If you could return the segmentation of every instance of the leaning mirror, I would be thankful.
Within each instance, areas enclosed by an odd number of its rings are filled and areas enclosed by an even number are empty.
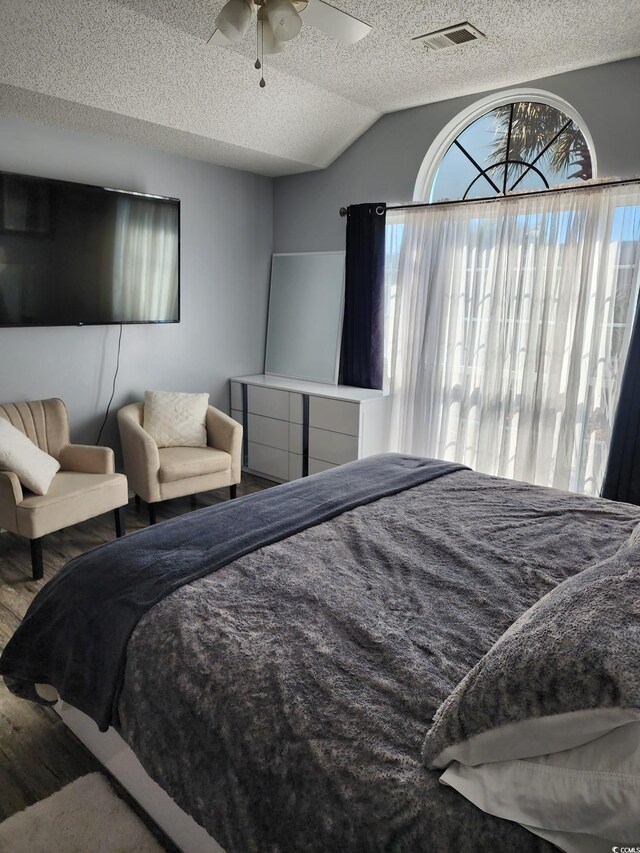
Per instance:
[[[337,384],[343,312],[345,252],[323,252],[318,253],[274,254],[272,264],[265,364],[265,373],[288,377]]]

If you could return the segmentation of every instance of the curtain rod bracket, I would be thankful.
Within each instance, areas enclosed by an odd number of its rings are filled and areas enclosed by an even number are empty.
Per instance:
[[[375,214],[382,216],[386,211],[386,206],[382,205],[378,205],[375,209]],[[348,214],[348,207],[339,207],[339,213],[340,217],[346,217]]]

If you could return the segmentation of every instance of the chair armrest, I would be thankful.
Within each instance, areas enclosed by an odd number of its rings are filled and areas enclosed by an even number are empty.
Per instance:
[[[16,508],[23,500],[23,493],[21,484],[16,474],[10,471],[0,471],[0,527],[4,528],[12,532],[17,533],[17,517]]]
[[[62,470],[87,473],[104,474],[112,474],[115,470],[115,459],[113,450],[108,447],[74,444],[70,444],[62,449],[59,459]]]
[[[126,476],[135,493],[148,502],[155,502],[160,500],[160,491],[158,475],[160,464],[160,458],[157,445],[153,438],[127,413],[120,410],[118,414],[118,421]]]
[[[207,410],[206,423],[208,445],[217,449],[222,450],[230,454],[232,458],[232,474],[233,482],[240,482],[240,476],[243,431],[242,425],[214,407],[210,405]]]

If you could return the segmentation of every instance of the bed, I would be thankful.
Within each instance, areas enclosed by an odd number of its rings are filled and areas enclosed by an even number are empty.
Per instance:
[[[152,527],[75,559],[41,591],[3,654],[0,667],[11,690],[27,698],[54,701],[43,685],[96,722],[101,729],[115,728],[153,779],[228,852],[330,851],[552,851],[552,844],[517,823],[488,814],[440,781],[441,770],[430,769],[423,759],[425,735],[442,704],[515,622],[546,595],[592,567],[612,560],[640,523],[640,508],[481,475],[459,465],[387,453]]]

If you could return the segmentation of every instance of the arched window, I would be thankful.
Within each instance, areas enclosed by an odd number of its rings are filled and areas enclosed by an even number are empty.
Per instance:
[[[520,191],[544,190],[557,185],[588,180],[596,176],[593,149],[588,132],[578,114],[567,104],[549,93],[530,90],[519,91],[483,99],[454,119],[438,137],[427,153],[416,186],[415,200],[432,202],[501,196]]]

